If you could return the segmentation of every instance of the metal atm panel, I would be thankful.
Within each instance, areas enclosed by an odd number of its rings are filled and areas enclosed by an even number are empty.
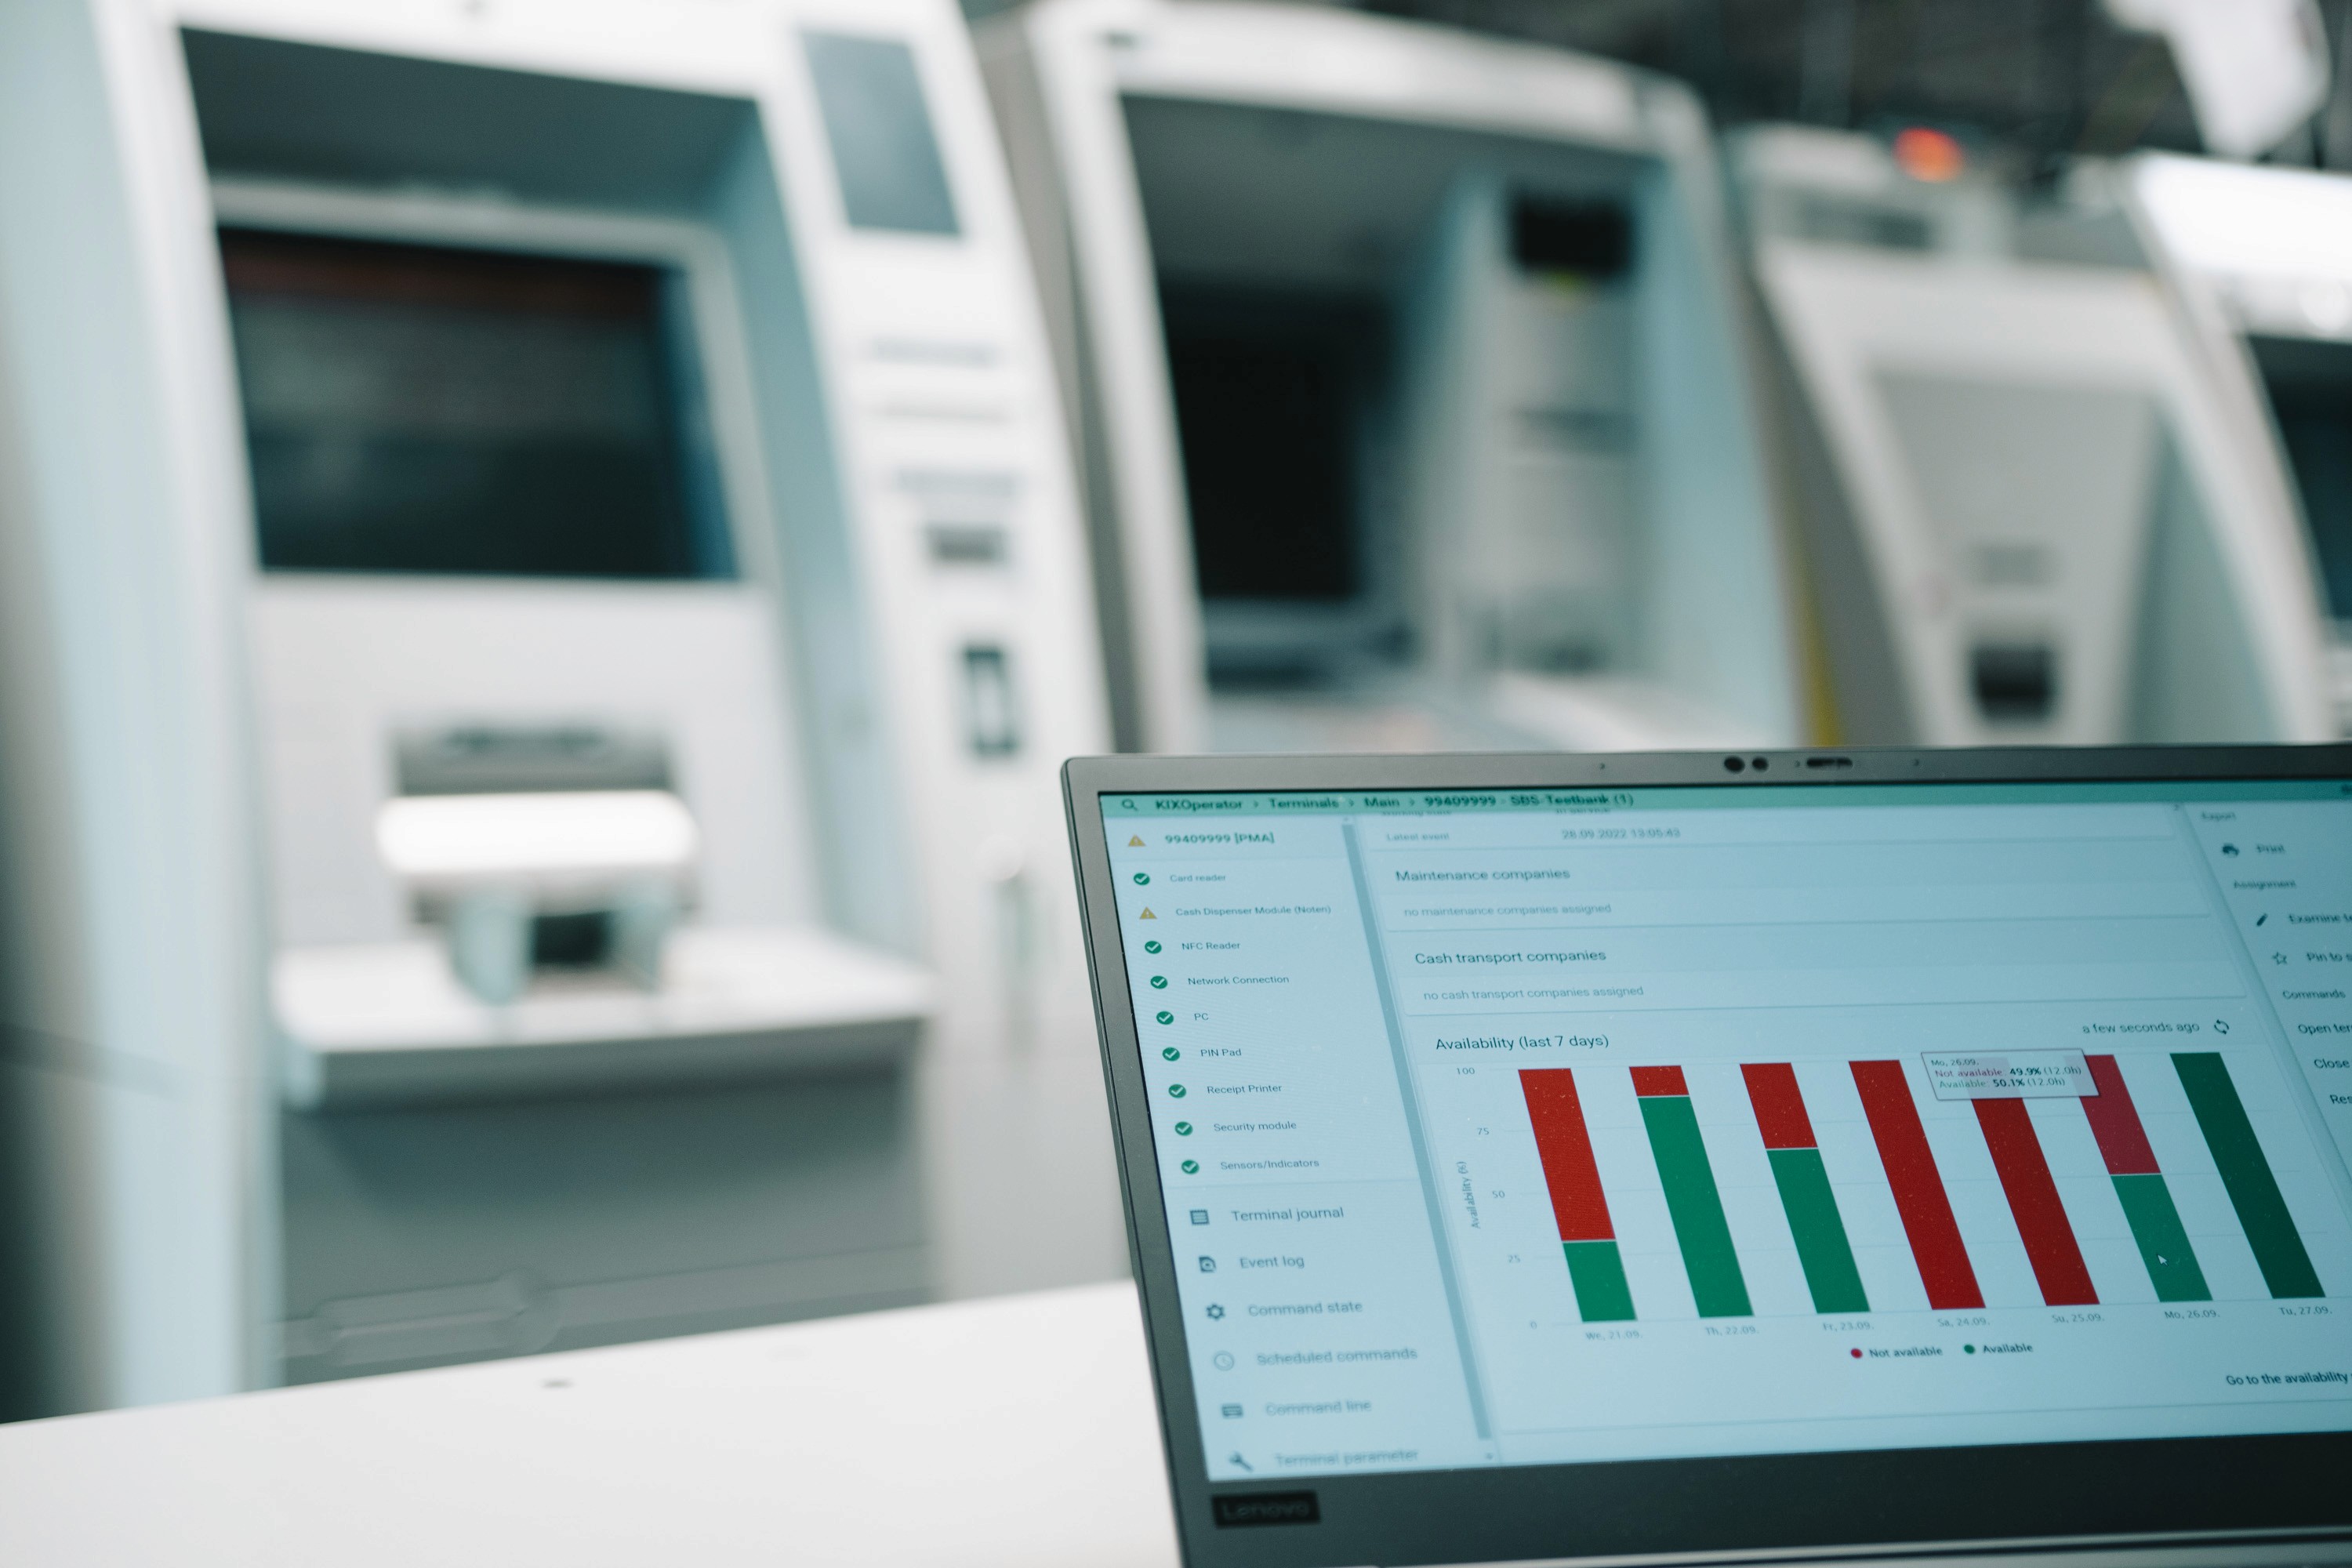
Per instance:
[[[1704,117],[1682,89],[1599,61],[1307,7],[1072,2],[1033,6],[980,28],[981,46],[1038,256],[1085,467],[1104,635],[1121,744],[1139,749],[1691,744],[1793,736],[1804,728],[1798,662]]]
[[[1771,128],[1744,135],[1734,151],[1754,236],[1754,271],[1773,325],[1790,402],[1792,468],[1803,478],[1805,537],[1843,732],[1857,741],[1951,744],[2310,740],[2327,733],[2321,643],[2312,579],[2273,477],[2246,447],[2176,310],[2136,253],[2085,242],[2091,230],[2125,232],[2115,205],[2089,180],[2056,212],[2032,213],[1976,176],[1946,187],[1909,179],[1867,139]],[[2048,259],[2063,239],[2085,258]]]
[[[188,737],[162,822],[203,821],[211,880],[157,867],[142,895],[187,919],[105,920],[110,965],[53,971],[47,1016],[121,1019],[138,1052],[136,995],[176,998],[183,1083],[208,1085],[199,1138],[108,1136],[131,1165],[60,1173],[61,1194],[103,1179],[116,1206],[59,1277],[97,1292],[93,1310],[56,1313],[58,1351],[89,1373],[49,1407],[155,1398],[1117,1274],[1124,1257],[1053,775],[1063,756],[1107,745],[1083,548],[1046,345],[961,18],[945,4],[764,3],[691,12],[635,1],[473,11],[227,0],[161,13],[133,0],[39,0],[44,24],[85,31],[88,101],[129,107],[73,145],[114,228],[28,237],[9,269],[11,294],[76,251],[173,284],[168,310],[110,272],[74,331],[113,321],[124,362],[154,368],[104,464],[154,479],[155,504],[92,514],[118,560],[210,560],[226,621],[182,603],[54,600],[71,626],[129,648],[133,629],[236,694],[205,705],[118,662],[72,689],[82,725],[143,689],[179,704],[149,734]],[[107,405],[66,337],[12,331],[8,407],[40,384],[77,420]],[[29,431],[45,470],[109,483],[63,413]],[[85,1110],[106,1127],[157,1124],[149,1089],[92,1081]],[[251,846],[201,811],[212,785],[255,803]],[[492,309],[519,268],[562,321]],[[9,137],[37,180],[72,162],[50,137]],[[616,496],[667,520],[635,535],[606,527]],[[69,907],[94,885],[67,866],[43,896]],[[433,527],[366,513],[414,491]],[[135,1293],[105,1284],[115,1255],[144,1258]],[[371,272],[374,295],[322,283],[321,268]],[[276,246],[274,284],[247,265]]]
[[[2203,359],[2209,378],[2249,462],[2299,517],[2332,630],[2332,694],[2338,727],[2352,734],[2352,183],[2340,174],[2146,154],[2128,164],[2125,186],[2134,221]]]

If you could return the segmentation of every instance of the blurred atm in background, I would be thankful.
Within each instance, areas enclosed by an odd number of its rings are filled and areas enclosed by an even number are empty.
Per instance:
[[[15,625],[8,644],[10,1021],[81,1068],[22,1079],[9,1103],[46,1131],[27,1177],[51,1385],[24,1398],[49,1409],[128,1402],[1117,1275],[1124,1256],[1054,777],[1061,758],[1109,741],[1082,534],[1047,344],[962,19],[946,0],[497,5],[33,0],[0,26],[0,48],[56,78],[1,93],[0,357]]]
[[[2118,170],[2089,163],[2035,202],[1979,169],[1953,137],[1917,128],[1894,141],[1799,127],[1759,127],[1734,137],[1729,156],[1752,241],[1755,277],[1773,331],[1787,440],[1840,735],[1855,742],[1936,744],[2309,742],[2333,738],[2324,623],[2312,561],[2273,446],[2256,439],[2152,268]]]
[[[1039,268],[1083,470],[1115,718],[1123,748],[1276,750],[1790,743],[1808,732],[1791,598],[1762,459],[1740,301],[1704,111],[1678,84],[1606,62],[1332,9],[1151,0],[1047,0],[982,23],[977,38]]]
[[[2338,725],[2352,736],[2352,179],[2340,174],[2148,154],[2131,162],[2127,192],[2158,267],[2178,296],[2218,391],[2255,464],[2288,477],[2332,623],[2333,695]]]

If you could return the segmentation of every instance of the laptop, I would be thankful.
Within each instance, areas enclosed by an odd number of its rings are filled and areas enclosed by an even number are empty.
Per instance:
[[[1128,1213],[1185,1563],[1198,1568],[1527,1562],[1987,1557],[2248,1564],[2352,1563],[2352,747],[1074,760],[1064,775]]]

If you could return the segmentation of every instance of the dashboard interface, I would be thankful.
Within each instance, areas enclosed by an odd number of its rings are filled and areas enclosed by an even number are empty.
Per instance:
[[[2330,781],[1104,795],[1100,799],[1207,1470],[1213,1481],[1469,1466],[2352,1429],[2352,783]]]

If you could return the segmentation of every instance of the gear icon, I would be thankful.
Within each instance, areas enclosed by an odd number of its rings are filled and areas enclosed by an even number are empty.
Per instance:
[[[1206,1315],[1212,1320],[1222,1320],[1226,1316],[1225,1309],[1220,1304],[1212,1303],[1206,1309]]]

